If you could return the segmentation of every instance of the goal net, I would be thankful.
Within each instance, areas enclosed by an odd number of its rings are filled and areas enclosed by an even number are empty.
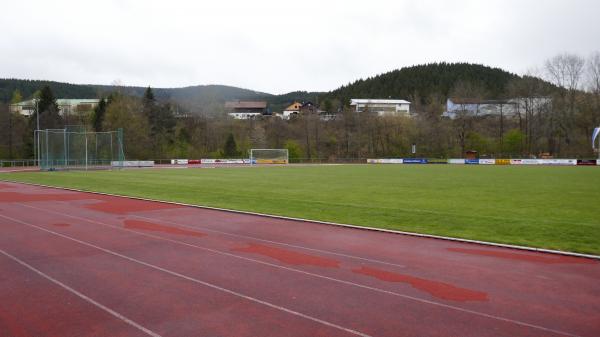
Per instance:
[[[250,164],[288,164],[288,149],[250,149]]]
[[[97,132],[92,132],[86,131],[82,128],[77,128],[69,127],[65,129],[55,129],[35,130],[36,152],[36,156],[42,170],[77,169],[83,169],[106,168],[110,167],[112,162],[124,162],[123,141],[123,133],[121,128],[117,131]]]

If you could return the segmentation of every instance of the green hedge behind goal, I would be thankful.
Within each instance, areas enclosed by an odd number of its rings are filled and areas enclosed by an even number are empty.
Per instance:
[[[121,128],[116,131],[98,132],[90,132],[86,131],[81,128],[67,128],[65,129],[56,129],[36,130],[35,135],[37,159],[38,159],[42,170],[77,169],[81,169],[110,167],[113,161],[124,162],[123,141],[123,133]]]

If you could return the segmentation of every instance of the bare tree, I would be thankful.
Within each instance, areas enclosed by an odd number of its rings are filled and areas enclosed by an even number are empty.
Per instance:
[[[579,89],[581,83],[580,83],[584,68],[585,60],[581,57],[575,54],[564,53],[555,56],[545,62],[545,67],[549,80],[556,85],[571,91]]]
[[[560,150],[560,138],[563,138],[568,146],[571,141],[571,133],[574,126],[576,110],[576,104],[575,104],[577,92],[581,85],[581,80],[585,64],[585,60],[581,57],[574,54],[564,53],[555,56],[545,62],[545,66],[546,72],[549,80],[556,85],[564,90],[559,91],[562,102],[558,102],[554,106],[558,110],[557,121],[559,128],[558,132],[559,142],[554,147],[558,153]]]
[[[600,51],[595,51],[589,58],[587,62],[587,75],[589,87],[589,90],[596,95],[600,95]]]

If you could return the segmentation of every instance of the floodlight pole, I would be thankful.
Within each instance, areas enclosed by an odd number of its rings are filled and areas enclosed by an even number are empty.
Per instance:
[[[36,123],[36,128],[38,132],[34,134],[38,136],[33,138],[35,138],[34,140],[36,143],[35,149],[37,149],[36,154],[37,165],[39,166],[40,164],[40,154],[39,133],[40,128],[39,113],[39,99],[35,97],[35,103]]]

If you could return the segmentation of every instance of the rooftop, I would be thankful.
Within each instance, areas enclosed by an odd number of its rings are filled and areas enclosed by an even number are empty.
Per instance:
[[[351,101],[350,105],[363,104],[410,104],[410,102],[405,100],[397,99],[351,99]]]
[[[59,98],[60,99],[56,99],[56,101],[57,105],[62,106],[68,105],[91,104],[95,104],[97,103],[101,100],[96,98],[77,99]],[[22,106],[32,106],[36,103],[34,99],[29,99],[31,100],[26,100],[15,104],[13,105]]]

